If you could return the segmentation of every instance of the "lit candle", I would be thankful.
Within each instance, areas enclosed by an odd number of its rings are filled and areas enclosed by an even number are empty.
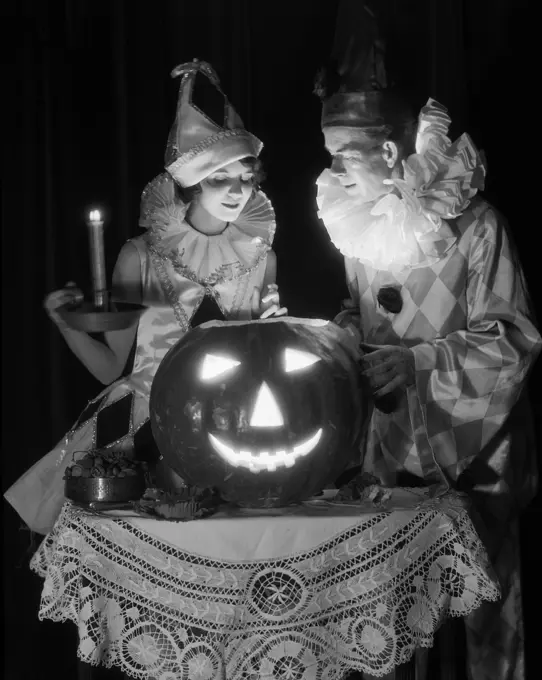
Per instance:
[[[107,288],[104,249],[103,230],[104,223],[101,214],[99,210],[91,210],[87,224],[89,231],[89,239],[91,262],[93,292],[94,306],[103,310],[107,307]]]

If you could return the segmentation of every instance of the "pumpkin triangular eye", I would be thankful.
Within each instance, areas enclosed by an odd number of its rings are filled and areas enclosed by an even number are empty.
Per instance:
[[[240,364],[240,362],[231,358],[219,355],[207,354],[202,362],[200,370],[200,378],[204,381],[209,381],[229,371]]]
[[[321,360],[319,357],[311,353],[291,348],[286,348],[284,352],[284,368],[287,373],[301,370],[310,366]]]

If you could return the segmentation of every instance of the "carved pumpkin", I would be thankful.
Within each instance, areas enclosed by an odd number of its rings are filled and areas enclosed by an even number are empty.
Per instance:
[[[150,415],[153,434],[159,449],[167,463],[188,483],[201,487],[215,487],[224,499],[248,507],[274,507],[310,498],[339,475],[348,464],[359,460],[358,442],[362,421],[362,408],[358,369],[347,331],[330,322],[289,318],[240,322],[210,322],[191,330],[166,355],[154,378],[150,400]]]

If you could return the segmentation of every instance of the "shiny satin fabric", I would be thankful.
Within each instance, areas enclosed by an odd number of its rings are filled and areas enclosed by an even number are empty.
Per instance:
[[[194,61],[181,64],[172,71],[172,77],[181,76],[181,81],[176,116],[169,135],[165,156],[165,167],[182,187],[192,187],[216,170],[230,163],[248,157],[258,158],[263,146],[262,142],[244,128],[242,120],[221,89],[218,77],[208,62]],[[224,98],[224,113],[222,124],[216,123],[192,103],[193,89],[197,79],[206,76]]]
[[[526,460],[534,460],[527,443],[529,428],[517,427],[518,418],[527,418],[526,410],[515,411],[529,370],[541,347],[541,339],[528,309],[521,274],[515,267],[508,239],[496,213],[482,199],[477,199],[455,224],[459,241],[452,252],[433,266],[394,274],[373,270],[349,259],[346,266],[352,297],[359,301],[359,325],[364,341],[373,344],[401,344],[413,349],[416,363],[416,385],[396,397],[401,401],[395,413],[388,416],[375,411],[371,436],[372,462],[389,478],[402,467],[434,482],[442,481],[454,486],[481,452],[496,476],[491,484],[490,473],[480,483],[486,494],[509,490],[527,503],[534,491],[534,465],[530,475],[513,475],[507,450],[511,441],[507,426],[514,424],[514,444],[520,437]],[[377,301],[378,291],[385,286],[397,287],[404,305],[398,315],[387,312]],[[514,470],[522,458],[514,452]]]
[[[483,155],[477,149],[468,135],[464,134],[453,143],[448,136],[451,120],[445,107],[430,98],[419,114],[416,141],[416,152],[402,161],[402,173],[383,180],[383,196],[375,202],[367,203],[345,191],[339,176],[329,170],[324,170],[317,181],[317,200],[318,213],[326,228],[333,243],[346,258],[353,258],[378,271],[400,271],[404,269],[425,268],[442,259],[455,244],[456,238],[448,222],[461,216],[479,190],[483,189],[486,170]],[[326,128],[327,139],[337,137],[346,148],[358,150],[360,131],[347,127],[336,127],[331,135]]]
[[[467,620],[471,680],[523,680],[522,630],[518,548],[515,521],[518,512],[533,498],[537,484],[536,455],[533,429],[524,388],[530,369],[541,350],[542,342],[529,307],[523,279],[500,216],[480,198],[476,198],[462,216],[451,224],[457,235],[457,244],[444,258],[431,266],[394,273],[378,271],[353,259],[345,259],[348,284],[355,308],[341,314],[351,316],[366,343],[404,345],[413,349],[416,365],[416,385],[396,394],[396,409],[388,415],[374,409],[366,443],[364,468],[390,486],[406,471],[419,477],[422,483],[441,483],[470,493],[484,523],[484,539],[503,584],[503,600],[497,605],[484,605]],[[397,315],[387,311],[376,301],[379,290],[385,286],[396,287],[402,298],[402,309]]]
[[[95,400],[101,400],[99,408],[89,420],[77,423],[57,445],[8,489],[4,496],[32,531],[46,535],[52,528],[64,503],[64,471],[74,462],[74,455],[80,456],[96,446],[97,418],[102,411],[128,394],[133,394],[131,414],[125,435],[112,444],[117,449],[131,450],[137,432],[149,418],[149,401],[151,384],[159,364],[169,350],[190,328],[190,322],[205,295],[212,295],[226,319],[251,319],[252,292],[263,285],[267,254],[273,239],[275,228],[274,213],[268,200],[262,192],[256,192],[238,220],[217,236],[208,236],[196,231],[183,220],[185,211],[175,212],[169,199],[172,195],[172,181],[163,175],[156,186],[160,196],[153,192],[154,206],[153,215],[148,217],[149,232],[130,241],[140,254],[143,301],[148,307],[139,320],[133,371],[129,376],[116,381],[106,388]]]
[[[171,303],[180,305],[188,324],[206,293],[205,289],[199,284],[176,273],[173,267],[168,267],[169,278],[174,281],[174,300],[168,300],[168,290],[162,285],[151,255],[143,238],[131,240],[140,252],[145,293],[143,301],[148,307],[141,317],[133,369],[130,379],[133,385],[148,399],[152,382],[159,364],[166,354],[179,340],[183,333]],[[224,281],[213,286],[217,301],[226,318],[233,320],[251,318],[251,296],[255,287],[261,287],[264,278],[266,262],[264,257],[251,273],[234,281]]]

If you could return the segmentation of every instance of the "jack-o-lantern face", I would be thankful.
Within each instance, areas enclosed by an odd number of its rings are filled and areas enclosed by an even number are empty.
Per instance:
[[[273,471],[281,467],[292,467],[298,458],[309,454],[316,447],[322,436],[324,430],[320,427],[308,437],[298,442],[285,440],[285,427],[287,422],[278,398],[266,382],[262,381],[260,385],[256,384],[253,397],[240,406],[238,423],[245,423],[244,431],[241,435],[241,441],[237,442],[224,438],[218,431],[207,435],[214,450],[232,465],[246,468],[252,472],[257,473],[264,470]],[[233,379],[235,369],[242,366],[242,362],[225,355],[220,356],[206,353],[203,357],[200,370],[200,379],[204,382],[211,383],[217,380],[227,385],[228,378]],[[283,351],[278,369],[288,373],[302,372],[320,360],[316,355],[297,349],[286,347]],[[274,440],[272,446],[248,448],[243,440],[251,429],[255,430],[254,434],[267,432]]]
[[[355,454],[361,419],[360,388],[355,358],[346,345],[346,332],[331,323],[291,319],[247,322],[212,322],[193,329],[165,357],[154,379],[150,401],[151,423],[158,447],[171,467],[191,484],[216,487],[226,499],[250,506],[273,506],[301,500],[311,496],[339,474]]]

